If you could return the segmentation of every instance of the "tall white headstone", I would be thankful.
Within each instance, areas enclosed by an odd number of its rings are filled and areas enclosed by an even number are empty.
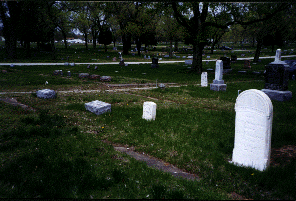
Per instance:
[[[272,126],[273,114],[273,108],[272,103],[268,96],[263,92],[255,89],[251,89],[241,93],[238,97],[236,101],[235,108],[236,113],[235,126],[235,136],[233,153],[232,158],[232,162],[237,165],[243,165],[241,166],[251,167],[261,171],[265,170],[269,165],[270,161],[271,143]]]
[[[144,101],[143,108],[143,114],[142,118],[148,120],[155,120],[156,116],[156,107],[157,107],[156,103],[149,101],[145,102]]]
[[[210,90],[219,91],[226,91],[226,84],[224,84],[224,80],[222,80],[223,74],[223,61],[221,60],[217,60],[216,63],[215,75],[215,79],[214,79],[212,84],[210,84]]]
[[[203,87],[207,87],[208,85],[207,72],[202,72],[201,79],[201,86]]]

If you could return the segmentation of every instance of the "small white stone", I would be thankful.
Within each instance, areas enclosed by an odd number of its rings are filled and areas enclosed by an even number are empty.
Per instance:
[[[106,112],[111,112],[111,104],[96,100],[88,103],[85,103],[85,106],[86,110],[87,110],[98,115],[102,114]]]
[[[143,108],[143,114],[142,118],[148,120],[155,120],[156,116],[156,110],[157,106],[156,103],[149,101],[145,102],[144,101]]]

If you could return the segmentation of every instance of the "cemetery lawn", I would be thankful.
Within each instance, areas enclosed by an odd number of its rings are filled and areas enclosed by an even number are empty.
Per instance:
[[[14,97],[19,102],[34,108],[36,112],[12,106],[0,101],[0,134],[0,158],[2,166],[0,168],[0,198],[137,198],[169,199],[178,198],[209,199],[233,199],[233,193],[249,199],[296,199],[295,156],[278,161],[274,160],[268,170],[262,172],[249,168],[237,167],[230,163],[234,144],[235,124],[235,114],[234,107],[238,90],[260,89],[264,87],[263,74],[253,74],[250,70],[245,74],[238,73],[243,63],[238,62],[232,66],[233,72],[222,76],[227,86],[226,92],[215,92],[199,86],[200,76],[193,73],[184,64],[162,64],[159,69],[151,69],[149,65],[131,65],[122,68],[118,65],[109,65],[99,66],[99,75],[111,75],[113,80],[110,84],[123,83],[152,83],[156,82],[186,84],[187,86],[132,91],[117,93],[104,91],[109,84],[94,80],[83,80],[76,78],[79,71],[94,74],[98,72],[93,69],[87,69],[85,65],[71,67],[72,78],[51,75],[53,70],[60,69],[66,72],[70,66],[23,66],[7,67],[7,73],[0,76],[1,91],[34,91],[45,88],[57,90],[88,89],[99,89],[103,91],[94,93],[58,93],[57,99],[45,100],[37,98],[35,94],[2,94],[0,97]],[[272,129],[272,148],[276,149],[288,146],[296,146],[295,126],[296,100],[294,96],[290,102],[273,102],[274,114]],[[111,145],[103,142],[107,141],[131,147],[136,150],[161,159],[191,173],[198,174],[200,181],[189,181],[175,178],[168,174],[148,167],[143,163],[114,150]],[[84,104],[97,99],[112,104],[112,111],[98,116],[85,110]],[[147,121],[142,119],[143,105],[144,101],[152,101],[157,104],[156,121]],[[296,95],[296,81],[289,81],[289,90]],[[215,74],[208,71],[208,83],[212,83]],[[261,73],[264,69],[263,64],[252,68]],[[210,62],[212,68],[216,65]],[[45,81],[50,83],[45,87]],[[114,71],[120,71],[119,75]]]

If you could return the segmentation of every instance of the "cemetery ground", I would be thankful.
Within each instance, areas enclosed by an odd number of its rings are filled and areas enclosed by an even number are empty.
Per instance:
[[[0,101],[1,141],[0,194],[1,198],[58,198],[175,198],[220,199],[295,199],[296,180],[295,175],[296,162],[295,157],[295,148],[296,144],[295,127],[296,99],[286,102],[272,101],[274,112],[272,131],[272,156],[271,165],[266,171],[262,172],[250,168],[238,167],[230,163],[234,144],[235,124],[235,115],[234,106],[239,90],[260,89],[264,88],[264,66],[274,59],[265,59],[257,64],[251,64],[253,69],[245,69],[246,73],[239,73],[243,67],[243,61],[231,64],[233,71],[223,75],[223,79],[227,85],[227,91],[212,91],[207,87],[200,87],[200,77],[183,64],[161,64],[158,69],[151,69],[151,64],[138,64],[125,66],[113,65],[99,65],[96,71],[93,65],[58,66],[0,66],[8,72],[0,74],[0,92],[31,92],[26,94],[14,93],[1,94],[0,98],[13,98],[35,110],[24,109]],[[177,178],[171,175],[149,167],[145,163],[137,161],[123,153],[115,151],[111,144],[117,144],[157,158],[198,176],[198,181],[193,181]],[[94,100],[99,100],[112,104],[112,111],[98,116],[85,110],[84,104]],[[156,86],[156,81],[167,85],[165,89],[158,88],[149,90],[112,91],[109,89],[123,88],[114,84],[134,84],[140,87],[148,83],[152,86]],[[156,121],[142,120],[143,104],[146,100],[157,103]],[[112,76],[112,82],[77,78],[79,72]],[[35,92],[45,87],[57,91],[57,99],[37,99]],[[289,90],[296,94],[296,80],[289,80]],[[53,76],[53,70],[62,69],[65,75]],[[214,72],[208,70],[208,82],[211,83],[214,78]],[[215,63],[204,64],[204,70],[215,67]],[[173,83],[187,86],[169,87],[166,83]],[[95,92],[78,93],[82,90],[100,90]],[[71,71],[71,77],[67,77],[66,71]],[[253,70],[261,73],[254,75]],[[58,91],[69,91],[64,93]]]

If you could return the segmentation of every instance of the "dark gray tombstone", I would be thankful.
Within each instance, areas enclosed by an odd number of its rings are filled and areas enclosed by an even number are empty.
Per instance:
[[[223,67],[224,71],[226,69],[231,69],[230,64],[230,58],[228,57],[220,57],[220,60],[224,61],[223,62]]]
[[[265,66],[266,71],[265,76],[265,88],[261,90],[268,95],[270,99],[275,100],[282,101],[286,101],[291,99],[292,97],[292,92],[288,90],[289,70],[290,68],[288,64],[282,61],[281,60],[281,51],[279,48],[276,52],[275,61]]]
[[[231,55],[231,62],[235,63],[237,60],[237,56],[235,55]]]
[[[158,58],[157,57],[153,57],[152,60],[151,68],[158,68],[159,67],[158,62]]]

